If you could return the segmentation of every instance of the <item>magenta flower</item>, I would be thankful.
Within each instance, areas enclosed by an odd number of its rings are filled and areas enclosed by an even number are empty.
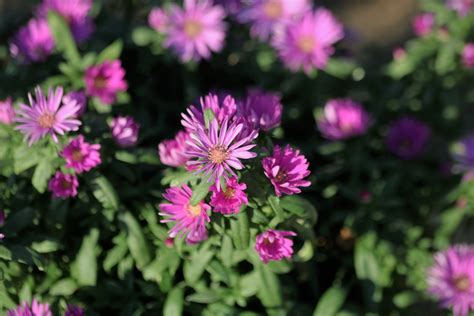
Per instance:
[[[37,9],[37,14],[42,18],[47,18],[48,11],[53,11],[63,17],[68,24],[76,41],[80,43],[88,39],[92,33],[94,28],[92,20],[88,15],[92,7],[92,0],[43,0]]]
[[[22,132],[29,141],[29,145],[33,144],[46,135],[50,135],[55,142],[58,142],[57,134],[62,135],[70,131],[77,131],[82,122],[73,117],[77,113],[79,106],[75,103],[62,103],[63,91],[62,87],[55,88],[57,90],[50,89],[47,97],[44,96],[40,88],[35,88],[36,100],[29,94],[29,98],[30,106],[21,103],[16,113],[17,115],[16,121],[20,124],[15,128]]]
[[[249,1],[245,7],[244,5],[237,17],[240,22],[250,24],[251,35],[265,41],[269,39],[270,35],[277,29],[282,27],[294,20],[301,18],[303,14],[311,9],[311,3],[307,0],[294,0],[290,1],[282,0],[257,0],[253,1]]]
[[[67,309],[64,315],[65,316],[85,316],[84,309],[78,306],[72,305],[68,305]]]
[[[198,244],[208,239],[208,235],[207,230],[204,225],[199,225],[195,230],[191,230],[187,236],[186,239],[187,244],[193,245]]]
[[[454,316],[467,316],[470,310],[474,312],[474,247],[465,245],[455,245],[442,252],[438,252],[434,257],[435,262],[428,272],[427,282],[429,287],[428,292],[435,296],[443,307],[449,308],[453,310]]]
[[[90,96],[97,97],[103,103],[109,105],[115,102],[118,92],[126,91],[128,87],[127,83],[124,79],[125,75],[125,70],[121,67],[121,60],[107,61],[102,62],[102,64],[89,67],[85,73],[86,94]]]
[[[150,26],[158,32],[161,33],[166,33],[167,30],[170,22],[168,17],[165,11],[160,8],[153,8],[150,12],[148,18],[148,22]]]
[[[289,231],[282,231],[270,229],[265,232],[257,235],[255,248],[262,262],[266,264],[270,261],[279,261],[285,258],[291,258],[293,253],[293,241],[285,237],[292,236],[296,236],[296,233]]]
[[[422,154],[429,140],[431,133],[429,127],[422,122],[408,117],[404,117],[392,123],[387,134],[385,141],[387,148],[393,153],[403,159],[412,159]]]
[[[84,92],[80,91],[71,91],[63,97],[63,102],[66,104],[71,102],[75,102],[80,107],[75,115],[77,117],[83,115],[86,110],[87,106],[87,100],[85,95]]]
[[[326,103],[323,114],[317,121],[318,128],[324,137],[331,140],[341,140],[364,134],[367,132],[371,122],[371,117],[365,110],[361,104],[349,99],[332,99]]]
[[[248,151],[256,146],[252,143],[258,135],[258,132],[254,130],[249,136],[244,137],[237,141],[236,139],[243,128],[243,124],[235,122],[229,123],[225,119],[220,127],[218,122],[215,118],[210,124],[208,131],[202,126],[198,125],[196,131],[191,134],[191,139],[188,143],[191,147],[186,153],[190,158],[186,165],[197,169],[196,173],[204,173],[204,175],[209,177],[209,182],[217,181],[222,177],[228,179],[230,175],[237,177],[233,169],[240,170],[244,168],[244,166],[239,159],[250,159],[256,157],[256,153]]]
[[[0,99],[0,123],[4,124],[9,125],[13,123],[15,119],[15,112],[12,104],[12,100],[10,96],[8,98],[2,101]]]
[[[464,16],[468,14],[473,10],[474,6],[474,2],[471,0],[446,0],[446,5],[451,9],[457,11],[459,15]]]
[[[393,59],[398,61],[406,57],[406,53],[405,49],[401,47],[398,47],[394,49],[392,53]]]
[[[425,36],[431,33],[435,22],[435,17],[433,13],[424,13],[417,15],[413,18],[412,23],[412,28],[414,33],[418,36]]]
[[[276,93],[268,92],[264,92],[257,89],[249,92],[246,98],[243,102],[240,111],[242,116],[249,122],[250,126],[256,129],[260,129],[267,131],[280,125],[283,108],[280,95]]]
[[[185,131],[179,131],[176,135],[174,139],[165,140],[158,145],[160,161],[164,164],[172,167],[176,167],[185,166],[188,160],[188,157],[185,152],[189,149],[189,145],[187,143],[190,139],[190,134]]]
[[[24,302],[20,305],[18,306],[14,309],[8,311],[7,316],[52,316],[52,311],[51,313],[50,307],[48,303],[40,303],[35,299],[33,299],[31,305],[26,302]]]
[[[84,137],[80,134],[79,136],[71,140],[69,144],[65,147],[60,154],[65,160],[67,168],[73,168],[77,174],[87,172],[101,163],[100,150],[101,147],[100,144],[90,144],[84,141]]]
[[[54,46],[54,40],[47,21],[44,19],[31,19],[26,26],[21,28],[10,43],[10,52],[13,57],[20,59],[27,63],[44,61],[52,53]]]
[[[132,117],[128,116],[120,116],[113,119],[111,125],[112,136],[117,144],[122,147],[132,147],[137,143],[138,139],[139,132],[140,126]]]
[[[169,203],[163,203],[159,205],[161,212],[158,214],[165,217],[161,222],[166,223],[171,222],[175,222],[175,224],[169,232],[169,237],[173,238],[177,236],[181,237],[190,235],[190,239],[191,243],[196,240],[204,237],[205,226],[207,222],[211,222],[207,212],[211,207],[202,201],[194,206],[190,204],[190,199],[192,195],[192,190],[187,185],[183,185],[180,187],[172,187],[167,189],[163,196]]]
[[[274,39],[273,43],[279,54],[280,58],[283,62],[290,70],[295,71],[301,68],[309,75],[315,68],[322,69],[326,66],[329,58],[334,52],[333,44],[340,40],[344,37],[343,27],[336,19],[329,10],[322,8],[312,12],[306,12],[302,18],[290,23],[284,28],[276,33]]]
[[[286,194],[291,195],[300,193],[301,191],[299,187],[307,187],[311,185],[310,181],[304,180],[310,173],[308,169],[309,165],[306,158],[302,155],[300,155],[300,151],[292,149],[288,144],[283,150],[277,144],[274,148],[272,156],[266,157],[262,160],[263,169],[266,176],[271,182],[274,187],[276,195],[279,196]]]
[[[462,62],[465,68],[472,69],[474,68],[474,43],[466,43],[464,47],[462,53]]]
[[[59,171],[50,179],[48,186],[48,190],[52,192],[54,197],[59,198],[63,198],[63,199],[71,197],[75,197],[77,194],[77,189],[79,184],[76,175],[72,174],[65,174]]]
[[[218,52],[222,50],[226,33],[226,25],[223,21],[226,15],[224,9],[220,6],[216,6],[207,0],[184,0],[184,9],[176,5],[172,5],[169,15],[169,27],[167,31],[167,36],[164,45],[173,49],[182,61],[187,62],[191,60],[198,61],[202,58],[209,59],[212,52]]]
[[[218,186],[214,185],[209,189],[212,193],[210,204],[215,212],[219,212],[225,215],[234,214],[238,213],[242,205],[247,205],[248,203],[247,195],[244,191],[247,187],[245,183],[239,184],[237,178],[233,177],[226,181],[226,187],[225,191],[218,188]]]

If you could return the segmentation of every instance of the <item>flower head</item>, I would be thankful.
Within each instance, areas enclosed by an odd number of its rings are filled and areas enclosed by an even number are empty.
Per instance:
[[[462,53],[462,62],[465,68],[472,69],[474,68],[474,43],[467,43],[464,47]]]
[[[59,198],[63,198],[63,199],[71,197],[75,197],[77,194],[77,189],[79,184],[76,175],[72,174],[65,174],[59,171],[58,171],[50,181],[49,180],[48,188],[53,194],[54,197]]]
[[[391,152],[403,159],[412,159],[422,154],[427,144],[431,134],[428,126],[422,122],[408,117],[404,117],[393,122],[390,127],[385,140],[386,145]]]
[[[13,108],[12,101],[11,97],[8,97],[8,98],[2,101],[0,99],[0,123],[6,124],[9,125],[13,123],[15,118],[15,113]]]
[[[206,227],[203,225],[199,225],[195,230],[191,230],[187,236],[186,239],[187,244],[194,245],[194,244],[198,244],[208,239],[208,233]]]
[[[43,19],[31,19],[26,26],[22,27],[15,36],[10,44],[10,51],[13,57],[18,58],[28,63],[31,62],[37,62],[44,61],[52,53],[54,46],[54,40],[50,29],[47,20]]]
[[[68,305],[67,309],[64,315],[65,316],[84,316],[84,309],[78,306],[72,305]]]
[[[453,151],[453,158],[456,162],[454,167],[460,171],[464,172],[469,175],[470,179],[474,170],[474,134],[470,134],[463,138],[459,142],[455,147]]]
[[[113,119],[111,125],[112,135],[115,141],[119,146],[124,147],[129,147],[133,146],[137,143],[138,139],[139,132],[140,126],[132,117],[128,116],[120,116]]]
[[[249,23],[251,26],[250,30],[252,35],[262,40],[268,40],[271,34],[277,29],[296,19],[300,18],[303,14],[311,9],[310,1],[306,0],[294,0],[290,1],[284,0],[256,0],[252,1],[249,1],[246,6],[243,6],[238,15],[238,20],[243,23]]]
[[[190,134],[185,131],[179,131],[176,135],[174,139],[165,140],[158,145],[160,161],[164,164],[172,167],[176,167],[185,166],[188,159],[186,152],[189,148],[187,141],[190,140]]]
[[[424,13],[415,16],[412,21],[412,28],[414,33],[418,36],[423,36],[427,35],[431,33],[434,25],[435,19],[435,17],[433,13]]]
[[[86,71],[84,79],[86,84],[86,93],[87,95],[99,98],[101,102],[108,105],[114,103],[116,100],[118,92],[126,91],[128,86],[126,81],[124,80],[125,70],[122,68],[120,60],[109,61],[107,60],[101,64],[89,67]]]
[[[427,279],[429,288],[428,291],[438,299],[443,307],[452,308],[455,316],[467,316],[470,310],[474,311],[474,247],[465,245],[455,245],[442,252],[438,252],[434,257],[434,264],[428,271],[428,275]]]
[[[35,299],[34,298],[31,304],[31,305],[26,302],[24,302],[20,305],[18,306],[14,309],[8,311],[7,316],[52,316],[52,312],[51,312],[49,304],[45,303],[40,303]]]
[[[260,129],[267,131],[280,125],[283,108],[281,102],[281,98],[277,93],[265,92],[258,90],[251,90],[243,102],[240,110],[242,116],[249,122],[250,126],[256,129]]]
[[[305,179],[311,172],[308,170],[309,164],[304,156],[300,154],[299,150],[294,150],[288,145],[284,148],[280,148],[277,144],[274,148],[272,156],[266,157],[262,160],[263,169],[266,176],[271,182],[274,187],[276,195],[279,196],[286,194],[291,195],[300,193],[301,191],[299,187],[308,187],[311,183]]]
[[[296,233],[289,231],[283,231],[270,229],[265,232],[257,235],[255,248],[261,259],[265,264],[271,261],[279,261],[284,258],[291,258],[293,253],[293,241],[285,237],[292,236],[296,236]]]
[[[459,15],[464,16],[470,13],[474,8],[474,2],[471,0],[446,0],[446,5],[451,9],[457,11]]]
[[[242,205],[247,205],[248,201],[247,196],[245,192],[246,187],[247,187],[245,183],[238,184],[237,178],[233,177],[226,181],[226,190],[219,190],[218,185],[214,185],[209,189],[212,193],[210,204],[215,212],[219,212],[225,215],[238,213]]]
[[[72,102],[76,102],[79,107],[77,112],[75,116],[78,117],[82,115],[86,111],[87,105],[87,100],[85,95],[84,92],[80,91],[71,91],[63,97],[63,102],[66,104]]]
[[[101,163],[100,150],[101,147],[100,144],[91,144],[84,141],[84,137],[80,134],[79,136],[70,141],[70,142],[62,151],[60,155],[66,160],[66,167],[74,169],[76,173],[87,172]]]
[[[169,237],[173,238],[177,236],[181,237],[186,236],[190,238],[191,242],[204,237],[206,228],[205,227],[206,223],[211,221],[207,213],[210,209],[210,206],[201,201],[196,205],[191,205],[190,201],[192,194],[192,190],[187,185],[183,185],[180,187],[172,187],[167,189],[163,196],[169,203],[163,203],[159,205],[161,212],[158,214],[166,218],[160,221],[166,223],[171,222],[175,222],[175,224],[169,232]]]
[[[323,114],[317,121],[318,128],[325,138],[332,140],[340,140],[364,134],[369,128],[371,121],[371,117],[365,110],[361,104],[349,99],[332,99],[326,103]]]
[[[169,14],[169,21],[166,39],[164,45],[173,49],[182,61],[186,62],[192,60],[209,59],[212,52],[218,52],[222,50],[224,44],[226,25],[223,21],[226,15],[224,10],[221,6],[213,5],[209,0],[184,0],[184,8],[173,5]]]
[[[168,16],[165,11],[160,8],[153,8],[150,12],[148,18],[148,22],[150,26],[158,32],[161,33],[166,33],[167,30],[170,22]]]
[[[219,5],[223,6],[228,15],[230,15],[234,17],[242,10],[243,6],[243,0],[213,0],[214,5]]]
[[[28,94],[30,106],[21,103],[16,113],[17,115],[16,121],[20,124],[15,128],[22,132],[29,141],[30,145],[49,134],[56,143],[58,141],[57,134],[63,135],[67,132],[77,130],[82,123],[74,117],[80,106],[76,103],[66,103],[62,102],[63,90],[60,86],[54,90],[50,89],[47,97],[43,95],[41,90],[38,86],[35,90],[36,98],[34,100],[31,94]]]
[[[322,69],[326,66],[329,58],[334,52],[333,44],[340,40],[344,37],[343,27],[327,9],[322,8],[312,12],[306,12],[301,19],[295,20],[279,31],[275,35],[273,43],[279,54],[280,58],[283,62],[290,70],[296,71],[301,67],[309,75],[315,68]]]

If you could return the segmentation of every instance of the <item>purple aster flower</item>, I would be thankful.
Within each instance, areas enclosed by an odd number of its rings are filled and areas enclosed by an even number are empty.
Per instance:
[[[256,89],[250,91],[245,99],[242,103],[239,114],[247,120],[252,128],[261,129],[267,131],[280,125],[283,108],[280,95],[272,92],[266,92]]]
[[[277,144],[274,148],[272,156],[266,157],[262,160],[263,169],[266,176],[271,182],[274,187],[276,195],[279,196],[286,194],[291,195],[300,193],[301,191],[299,187],[307,187],[311,185],[310,181],[304,180],[311,173],[308,169],[309,165],[306,158],[302,155],[301,155],[299,150],[294,150],[288,145],[282,149]]]
[[[292,236],[296,236],[296,233],[289,231],[283,231],[270,229],[265,232],[257,235],[255,248],[262,262],[266,264],[270,261],[279,261],[285,258],[291,258],[293,253],[293,241],[287,237]]]
[[[318,128],[325,138],[332,140],[341,140],[364,134],[367,132],[371,122],[371,117],[365,110],[361,104],[349,99],[332,99],[326,103],[323,114],[317,121]]]
[[[190,139],[190,134],[185,131],[181,131],[177,133],[174,139],[165,140],[158,145],[160,161],[164,164],[172,167],[176,167],[185,166],[188,160],[188,157],[185,152],[189,149],[189,145],[187,143]]]
[[[457,11],[459,15],[464,16],[468,14],[473,10],[474,6],[474,2],[471,0],[446,0],[446,5],[451,9]]]
[[[465,245],[455,245],[442,252],[438,252],[434,257],[434,264],[428,271],[427,283],[429,287],[428,292],[435,296],[443,307],[452,309],[454,316],[467,316],[470,310],[474,312],[474,247]]]
[[[237,177],[233,169],[240,170],[244,168],[244,166],[239,159],[250,159],[256,157],[256,153],[249,151],[256,145],[252,143],[259,134],[255,129],[249,136],[244,137],[239,140],[235,140],[245,125],[236,122],[230,123],[225,119],[220,126],[216,118],[210,124],[208,131],[203,126],[198,125],[196,131],[191,133],[191,139],[188,143],[191,147],[186,153],[190,158],[186,165],[197,169],[196,173],[204,173],[204,175],[209,177],[209,182],[219,181],[221,177],[228,179],[230,175]]]
[[[429,127],[424,123],[408,117],[404,117],[395,121],[391,124],[385,140],[386,145],[391,152],[403,159],[412,159],[423,153],[431,135]]]
[[[72,102],[76,102],[79,107],[79,108],[75,116],[78,117],[82,115],[83,115],[86,110],[87,106],[87,100],[84,92],[80,91],[71,91],[63,97],[63,102],[66,104]]]
[[[79,185],[76,175],[72,174],[65,174],[59,171],[50,179],[48,186],[48,190],[52,192],[54,197],[59,198],[63,198],[63,199],[71,197],[75,197],[77,194],[77,189]]]
[[[215,0],[212,2],[216,5],[220,5],[223,6],[228,15],[234,16],[234,17],[242,10],[243,6],[243,1],[246,1],[244,0]]]
[[[64,315],[65,316],[84,316],[84,309],[78,306],[72,305],[68,305],[67,309]]]
[[[306,12],[303,17],[290,23],[284,28],[276,32],[273,43],[279,54],[280,58],[287,67],[292,71],[296,71],[302,68],[309,75],[315,68],[322,69],[326,66],[329,58],[334,52],[333,44],[340,40],[344,37],[343,27],[336,19],[330,11],[324,8],[320,8],[313,12]]]
[[[169,232],[169,237],[173,238],[177,236],[181,237],[185,236],[189,238],[188,242],[192,243],[195,242],[201,238],[205,239],[205,235],[207,239],[207,234],[205,226],[207,222],[211,222],[207,212],[211,207],[202,201],[194,206],[189,203],[192,195],[192,190],[187,185],[183,185],[180,187],[172,187],[167,189],[163,196],[170,203],[163,203],[159,205],[161,212],[158,214],[165,217],[161,222],[166,223],[171,222],[175,222],[175,224]]]
[[[148,22],[150,26],[158,32],[161,33],[165,33],[168,29],[170,21],[166,13],[163,9],[159,8],[153,8],[150,12],[148,18]]]
[[[54,46],[54,40],[47,21],[44,19],[31,19],[26,26],[21,28],[10,43],[10,52],[13,57],[20,59],[27,63],[44,61],[52,53]]]
[[[208,233],[206,228],[204,225],[200,225],[196,227],[196,229],[190,231],[187,236],[186,239],[186,243],[192,245],[198,244],[208,239]]]
[[[89,67],[85,73],[86,94],[90,96],[97,97],[103,103],[109,105],[115,102],[117,97],[118,92],[126,91],[128,87],[127,83],[124,79],[125,75],[125,70],[122,68],[120,60],[107,61],[102,62],[102,64]]]
[[[173,49],[182,61],[187,62],[191,60],[209,59],[212,52],[218,52],[222,50],[226,34],[226,26],[224,19],[226,15],[224,9],[220,6],[216,6],[207,0],[184,0],[184,9],[176,5],[172,5],[169,15],[169,27],[167,31],[167,36],[164,45]]]
[[[34,298],[31,304],[31,305],[26,302],[24,302],[20,305],[18,306],[14,309],[10,310],[7,312],[7,316],[52,316],[52,312],[51,312],[49,304],[45,303],[40,303],[36,300]]]
[[[8,97],[8,98],[2,101],[0,99],[0,123],[4,124],[9,125],[13,123],[15,119],[15,114],[13,106],[11,97]]]
[[[435,17],[433,13],[424,13],[417,15],[413,18],[412,23],[412,28],[414,33],[418,36],[423,36],[427,35],[431,33],[434,25],[435,19]]]
[[[137,143],[138,139],[139,132],[140,126],[132,117],[128,116],[120,116],[113,119],[111,125],[112,135],[115,141],[119,146],[124,147],[132,147]]]
[[[20,124],[15,128],[22,132],[29,141],[29,145],[33,144],[46,135],[50,135],[55,142],[58,142],[57,134],[64,135],[66,132],[79,130],[78,129],[82,122],[74,118],[79,108],[78,103],[66,103],[62,102],[63,92],[62,86],[55,89],[57,90],[50,89],[47,97],[44,96],[39,86],[35,89],[36,99],[33,99],[32,94],[28,94],[30,106],[21,103],[16,113],[17,115],[16,121]]]
[[[245,192],[246,187],[247,187],[245,183],[238,184],[237,178],[233,177],[226,181],[226,187],[225,191],[218,188],[218,186],[214,185],[209,189],[212,193],[210,204],[213,208],[213,211],[222,213],[223,215],[235,214],[239,212],[242,205],[247,205],[248,201],[247,196]]]
[[[83,135],[79,135],[79,136],[71,140],[69,144],[64,148],[60,154],[65,160],[67,168],[73,168],[77,174],[89,171],[101,163],[100,150],[101,147],[100,144],[91,144],[84,141]]]
[[[459,171],[465,173],[465,179],[472,179],[472,175],[474,171],[474,134],[470,134],[459,141],[452,155],[453,159],[456,163],[453,167],[454,171]]]
[[[474,68],[474,43],[466,43],[466,44],[463,49],[462,54],[462,62],[465,68],[472,69]]]

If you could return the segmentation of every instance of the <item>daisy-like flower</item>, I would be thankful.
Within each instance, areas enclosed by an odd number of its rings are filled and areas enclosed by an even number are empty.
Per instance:
[[[265,232],[257,235],[255,248],[262,262],[266,264],[270,261],[279,261],[285,258],[291,258],[293,253],[293,241],[287,237],[292,236],[296,236],[296,233],[289,231],[283,231],[270,229]]]
[[[67,309],[64,315],[65,316],[84,316],[84,309],[78,306],[72,305],[68,305]]]
[[[264,92],[256,89],[249,92],[246,98],[243,102],[240,109],[241,115],[242,117],[246,118],[250,125],[254,128],[267,131],[280,125],[283,108],[280,95],[272,92]]]
[[[185,166],[188,160],[188,157],[185,152],[189,149],[189,145],[187,145],[187,141],[190,140],[190,134],[185,131],[179,131],[176,135],[174,139],[165,140],[159,144],[158,148],[159,152],[160,161],[164,164],[172,167],[176,167]]]
[[[344,37],[343,27],[336,19],[329,10],[322,8],[312,12],[306,12],[302,18],[290,23],[275,34],[273,43],[279,54],[280,58],[287,67],[293,71],[298,71],[301,67],[309,75],[315,68],[322,69],[326,66],[329,58],[334,52],[333,44],[340,40]]]
[[[163,203],[159,205],[161,212],[158,214],[166,218],[160,221],[164,223],[172,222],[176,222],[169,232],[169,238],[189,236],[191,242],[196,241],[199,237],[204,238],[206,228],[205,227],[206,223],[211,222],[207,212],[212,208],[202,201],[194,206],[189,203],[192,195],[192,190],[187,185],[183,185],[180,187],[172,187],[167,189],[163,196],[169,203]]]
[[[62,151],[60,155],[65,159],[67,168],[73,168],[76,173],[80,173],[88,171],[95,167],[101,163],[100,150],[101,147],[100,144],[90,144],[84,141],[83,135],[79,135],[79,136],[70,141],[70,142]]]
[[[71,197],[75,197],[77,194],[77,189],[79,185],[76,175],[72,174],[65,174],[59,171],[58,171],[50,181],[49,180],[48,188],[53,194],[54,197],[59,198],[63,198],[63,199]]]
[[[47,20],[43,19],[31,19],[28,24],[20,29],[11,42],[9,47],[11,55],[27,63],[44,61],[49,56],[50,56],[54,48],[54,40],[50,29]]]
[[[391,152],[403,159],[412,159],[422,154],[429,140],[431,133],[429,127],[422,122],[408,117],[404,117],[392,123],[385,140],[386,145]]]
[[[160,33],[164,33],[168,30],[169,20],[169,19],[166,13],[163,9],[159,8],[153,8],[150,12],[148,18],[148,22],[150,26],[158,32]]]
[[[139,133],[140,126],[132,117],[128,116],[120,116],[113,119],[111,123],[111,129],[113,138],[118,145],[125,148],[134,146],[137,142]]]
[[[415,16],[412,21],[412,28],[414,33],[418,36],[425,36],[431,33],[434,25],[435,19],[435,17],[433,13],[424,13]]]
[[[464,16],[470,13],[474,8],[474,2],[471,0],[446,0],[446,5],[451,9],[457,11],[459,15]]]
[[[215,212],[219,212],[225,215],[234,214],[238,213],[242,205],[247,205],[248,201],[246,193],[244,192],[246,188],[246,184],[244,183],[239,184],[237,178],[233,177],[226,181],[226,190],[220,190],[215,184],[209,189],[212,193],[210,204]]]
[[[173,49],[182,61],[187,62],[191,60],[198,61],[202,58],[209,59],[212,52],[218,52],[223,49],[226,32],[226,25],[223,21],[226,15],[224,10],[221,6],[213,5],[209,0],[184,0],[184,9],[174,4],[169,14],[169,22],[166,39],[164,45]]]
[[[2,101],[0,99],[0,123],[4,124],[9,125],[13,123],[15,118],[15,113],[13,108],[12,101],[11,97],[8,97],[8,98]]]
[[[462,53],[462,62],[465,68],[470,69],[474,69],[474,43],[467,43],[464,47]]]
[[[455,245],[442,252],[438,252],[434,257],[434,264],[428,271],[428,275],[427,279],[429,288],[428,291],[438,299],[443,307],[452,309],[455,316],[467,316],[470,310],[474,312],[474,247],[465,245]]]
[[[334,99],[329,101],[325,104],[323,115],[317,119],[318,128],[323,135],[325,137],[331,140],[340,140],[364,134],[369,128],[371,121],[371,117],[365,110],[362,105],[350,99]]]
[[[79,108],[78,103],[66,103],[62,102],[63,92],[62,86],[55,89],[57,90],[50,89],[47,98],[38,86],[35,90],[36,98],[34,99],[31,94],[28,94],[30,105],[20,104],[19,108],[16,112],[17,116],[15,120],[19,123],[16,129],[20,130],[29,141],[29,145],[33,144],[46,135],[50,135],[55,142],[58,142],[57,134],[62,135],[70,131],[77,131],[82,122],[74,118]]]
[[[18,306],[14,309],[10,310],[7,312],[7,316],[52,316],[52,311],[51,313],[50,307],[48,303],[41,303],[39,302],[35,299],[33,299],[31,305],[26,302],[24,302],[20,305]]]
[[[202,173],[209,178],[209,182],[219,181],[221,177],[228,179],[230,175],[237,177],[233,169],[240,170],[244,168],[244,166],[239,159],[250,159],[256,157],[256,153],[249,151],[256,145],[252,143],[259,134],[256,130],[252,131],[250,135],[237,140],[237,136],[241,133],[244,125],[236,122],[228,123],[228,120],[224,120],[221,126],[215,118],[210,124],[208,131],[202,126],[198,125],[197,130],[191,134],[191,139],[188,143],[191,147],[186,153],[191,159],[186,163],[198,173]],[[221,186],[217,184],[217,189]]]
[[[117,97],[118,92],[126,91],[128,87],[127,83],[124,79],[125,75],[125,70],[122,68],[120,60],[107,61],[102,62],[102,64],[89,67],[85,73],[86,94],[90,96],[97,97],[103,103],[109,105],[115,102]]]
[[[275,30],[287,24],[293,20],[300,18],[303,14],[311,9],[311,3],[307,0],[294,0],[290,1],[284,0],[253,0],[245,4],[237,16],[238,20],[243,23],[247,23],[251,25],[250,31],[252,36],[256,37],[262,40],[268,40],[270,36]]]
[[[86,111],[87,105],[87,100],[85,95],[84,92],[80,91],[71,91],[63,97],[63,102],[66,104],[72,102],[76,102],[79,107],[79,108],[75,116],[78,117],[82,115]]]
[[[284,148],[280,148],[277,144],[274,148],[272,156],[266,157],[262,160],[263,169],[266,176],[271,182],[274,187],[276,195],[279,196],[286,194],[291,195],[300,193],[301,191],[299,187],[308,187],[312,183],[304,179],[311,173],[308,169],[309,165],[306,158],[302,155],[301,155],[299,150],[294,150],[288,145]]]

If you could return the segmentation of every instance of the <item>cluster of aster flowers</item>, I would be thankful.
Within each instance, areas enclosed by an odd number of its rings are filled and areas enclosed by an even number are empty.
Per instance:
[[[42,303],[33,298],[31,304],[24,302],[15,308],[8,311],[6,316],[53,316],[52,312],[48,303]],[[66,316],[84,316],[84,309],[78,306],[73,305],[69,305],[63,315]]]
[[[222,97],[210,94],[200,99],[200,108],[192,105],[182,114],[184,130],[179,132],[174,140],[166,140],[159,144],[159,152],[162,163],[174,167],[185,167],[187,171],[200,176],[201,182],[209,184],[209,202],[204,199],[196,203],[192,203],[193,190],[185,184],[167,189],[163,196],[167,201],[160,205],[160,215],[164,217],[163,222],[173,224],[169,234],[170,238],[180,237],[185,238],[188,244],[195,244],[208,238],[207,224],[211,221],[211,211],[229,216],[239,213],[244,205],[248,205],[247,184],[240,181],[242,173],[246,171],[245,163],[257,158],[259,149],[256,143],[259,134],[279,126],[283,108],[278,94],[252,89],[246,97],[238,101],[229,95]],[[268,183],[272,185],[277,196],[299,194],[302,188],[311,185],[307,178],[310,174],[308,161],[299,151],[287,145],[283,148],[275,144],[272,152],[261,150],[267,154],[261,161],[262,175],[268,178]],[[288,237],[297,235],[293,232],[270,229],[257,236],[255,248],[263,262],[291,257],[293,243]]]

